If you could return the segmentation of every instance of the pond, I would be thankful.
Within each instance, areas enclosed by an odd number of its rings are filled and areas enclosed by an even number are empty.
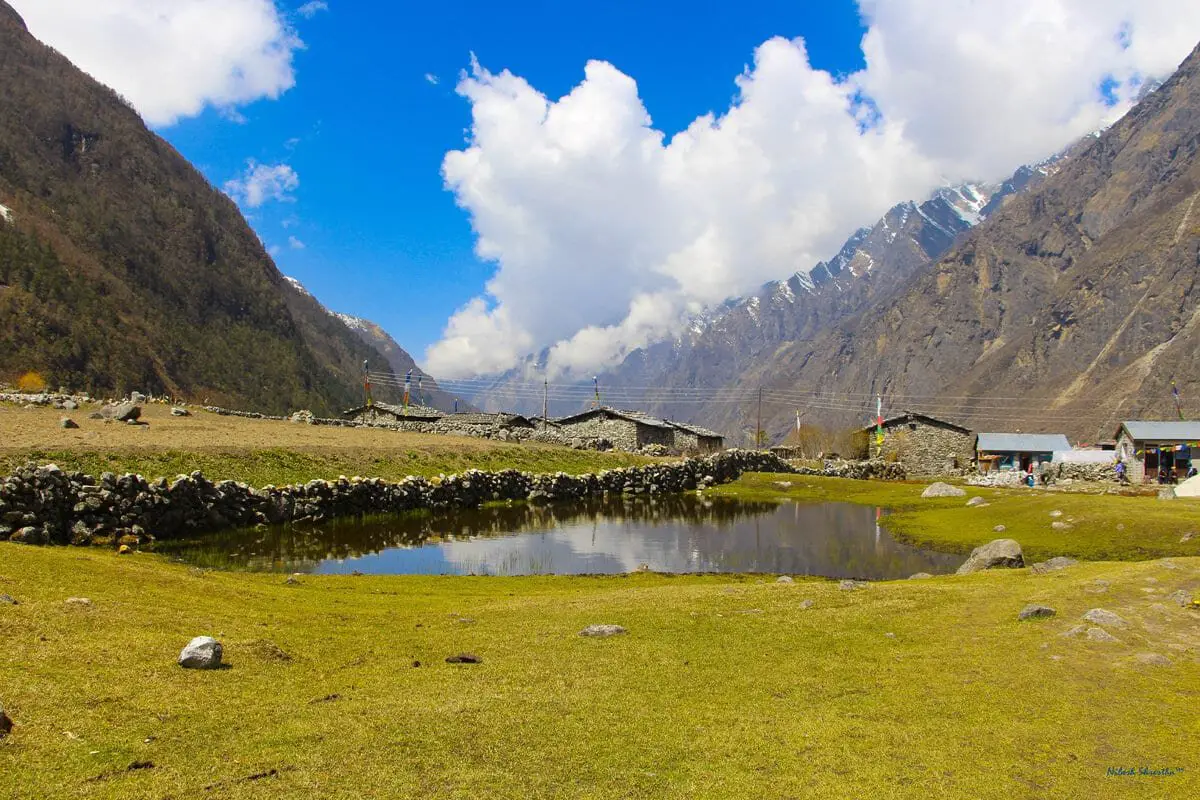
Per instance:
[[[802,504],[749,502],[689,495],[649,499],[615,498],[545,506],[521,504],[441,513],[424,512],[310,525],[297,524],[216,534],[192,541],[160,543],[159,549],[195,565],[238,570],[322,573],[497,575],[625,573],[642,569],[674,573],[767,573],[875,580],[903,578],[917,572],[950,573],[965,560],[963,556],[917,549],[892,539],[883,524],[884,510],[843,503]]]

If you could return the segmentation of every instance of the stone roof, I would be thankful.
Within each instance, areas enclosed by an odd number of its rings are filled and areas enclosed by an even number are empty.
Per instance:
[[[700,437],[707,438],[715,438],[724,439],[723,435],[708,429],[693,424],[667,420],[667,424],[671,426]]]
[[[1123,421],[1120,426],[1129,434],[1130,438],[1140,441],[1182,441],[1195,442],[1200,441],[1200,421]]]
[[[621,410],[609,407],[602,406],[598,408],[589,409],[571,416],[559,418],[556,422],[562,425],[568,425],[574,422],[578,422],[598,413],[605,412],[613,416],[649,426],[665,429],[671,429],[671,425],[664,421],[641,412]]]
[[[448,424],[503,426],[532,426],[532,422],[526,417],[517,414],[500,412],[496,413],[474,412],[464,412],[446,415],[442,417],[441,422]]]
[[[978,433],[976,450],[984,452],[1051,452],[1068,451],[1072,449],[1067,437],[1062,434],[987,433],[986,433]]]
[[[913,422],[920,422],[952,429],[965,434],[972,433],[970,429],[951,422],[916,412],[905,411],[897,415],[884,419],[882,426],[886,427]],[[877,428],[876,423],[864,427],[862,430],[873,431]]]
[[[430,407],[410,404],[407,408],[401,405],[376,402],[369,406],[361,406],[344,412],[344,416],[349,417],[365,412],[370,407],[394,415],[399,418],[428,420],[439,419],[446,416],[444,412]]]

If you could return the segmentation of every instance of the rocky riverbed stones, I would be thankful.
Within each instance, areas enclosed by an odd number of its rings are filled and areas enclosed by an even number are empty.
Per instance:
[[[927,487],[922,493],[921,498],[928,498],[957,497],[962,497],[966,496],[966,492],[962,489],[943,482],[937,482]]]
[[[1025,566],[1021,546],[1013,539],[998,539],[976,548],[972,552],[965,563],[957,570],[957,574],[968,574],[982,570],[1002,568],[1020,568]]]
[[[184,647],[179,656],[178,661],[179,665],[186,669],[212,670],[220,668],[223,654],[223,647],[217,640],[209,636],[199,636],[194,638]]]
[[[579,636],[604,638],[627,633],[627,629],[619,625],[613,624],[594,624],[589,625],[579,632]]]
[[[1034,619],[1043,619],[1055,616],[1056,610],[1050,607],[1038,604],[1029,604],[1019,612],[1018,619],[1022,621]]]

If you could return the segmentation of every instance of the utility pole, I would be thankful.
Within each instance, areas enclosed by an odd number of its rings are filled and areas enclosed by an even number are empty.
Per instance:
[[[760,385],[758,395],[758,418],[756,436],[756,441],[757,447],[761,450],[764,442],[764,438],[762,427],[762,408],[763,390]]]
[[[548,379],[544,379],[543,409],[543,422],[544,424],[548,422]]]

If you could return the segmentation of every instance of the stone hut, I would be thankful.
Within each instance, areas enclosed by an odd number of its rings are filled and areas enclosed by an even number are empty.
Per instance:
[[[438,425],[455,428],[472,427],[479,427],[499,429],[525,429],[532,430],[535,426],[532,421],[521,415],[509,413],[476,413],[465,412],[445,415],[438,421]]]
[[[351,421],[372,424],[390,424],[402,422],[422,422],[429,423],[436,422],[446,415],[442,412],[430,407],[414,405],[405,406],[381,403],[374,403],[345,411],[343,417]]]
[[[1116,456],[1126,464],[1128,480],[1135,483],[1156,481],[1161,469],[1178,479],[1184,479],[1191,467],[1198,462],[1197,453],[1200,448],[1200,421],[1143,421],[1123,421],[1117,432]]]
[[[674,448],[685,453],[692,453],[709,454],[719,452],[724,448],[722,435],[708,429],[695,425],[668,420],[667,424],[674,428]]]
[[[605,439],[618,449],[634,452],[650,445],[659,445],[669,448],[675,447],[676,428],[661,420],[636,412],[625,411],[606,407],[599,407],[557,420],[563,436],[588,440]]]
[[[969,429],[944,420],[918,413],[908,411],[883,421],[883,446],[877,445],[875,437],[876,425],[865,428],[870,437],[869,455],[900,463],[912,475],[935,475],[953,473],[970,465],[974,456],[974,437]]]

